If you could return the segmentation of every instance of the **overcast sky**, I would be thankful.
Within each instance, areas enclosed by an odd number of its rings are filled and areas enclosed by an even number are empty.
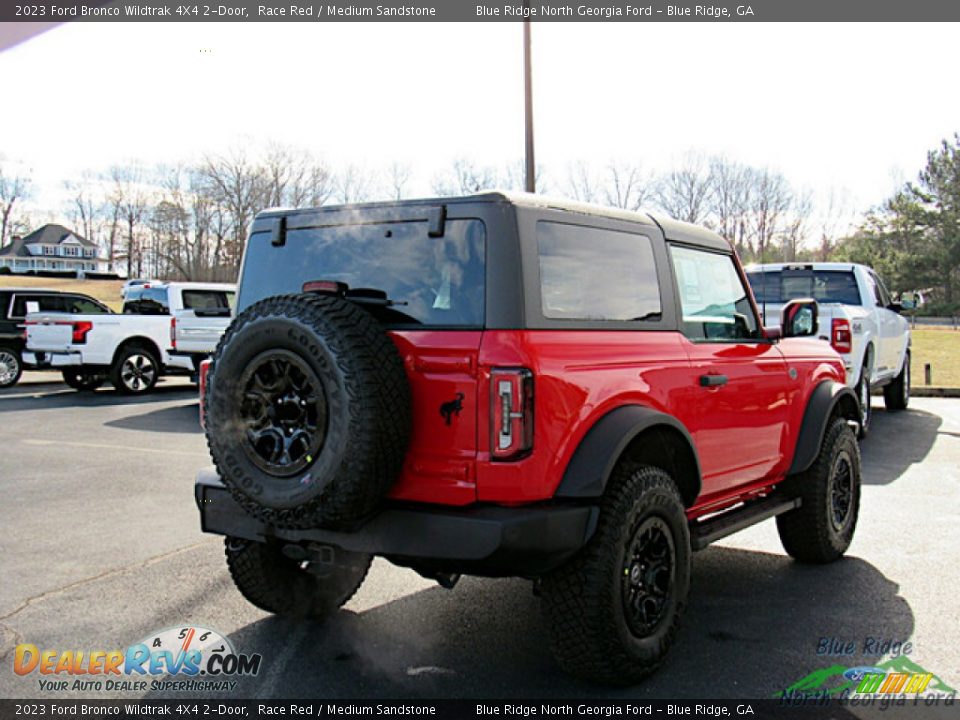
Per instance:
[[[520,23],[411,24],[281,23],[267,24],[75,23],[58,27],[0,54],[4,98],[0,132],[0,153],[33,169],[39,206],[61,202],[61,181],[135,157],[147,162],[187,160],[260,141],[277,140],[310,147],[333,163],[383,167],[394,159],[410,163],[424,194],[436,172],[461,155],[498,166],[523,157]],[[600,164],[617,157],[662,169],[691,148],[781,170],[798,187],[847,189],[861,209],[885,198],[899,179],[912,178],[923,164],[927,151],[960,127],[960,94],[955,89],[956,27],[950,24],[542,23],[533,27],[537,161],[545,166],[551,187],[563,186],[567,164],[578,158]]]

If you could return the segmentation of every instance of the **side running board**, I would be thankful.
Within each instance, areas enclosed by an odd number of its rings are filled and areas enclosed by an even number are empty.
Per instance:
[[[690,523],[691,546],[693,550],[700,550],[712,543],[751,525],[800,507],[802,501],[799,497],[787,499],[780,495],[773,494],[765,498],[753,500],[702,521],[694,521]]]

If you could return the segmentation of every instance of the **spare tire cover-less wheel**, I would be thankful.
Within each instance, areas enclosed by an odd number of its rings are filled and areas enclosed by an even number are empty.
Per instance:
[[[411,426],[410,392],[403,364],[395,345],[369,313],[348,301],[332,296],[290,295],[262,300],[240,314],[225,334],[216,351],[206,393],[206,433],[211,454],[225,485],[247,512],[275,526],[293,528],[344,526],[369,514],[396,479],[403,467]]]

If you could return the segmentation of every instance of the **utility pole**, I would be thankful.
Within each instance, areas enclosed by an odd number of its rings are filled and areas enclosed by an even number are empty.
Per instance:
[[[528,18],[523,23],[524,74],[525,114],[525,191],[532,193],[536,192],[534,146],[531,65],[531,22]],[[529,10],[530,2],[525,0],[524,7]]]

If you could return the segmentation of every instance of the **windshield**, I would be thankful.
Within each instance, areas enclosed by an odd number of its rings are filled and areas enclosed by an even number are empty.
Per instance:
[[[856,279],[852,271],[819,270],[799,268],[770,271],[748,271],[747,276],[758,304],[769,303],[785,303],[793,299],[812,298],[821,303],[837,303],[849,305],[862,305]]]
[[[241,282],[238,312],[264,297],[300,292],[304,283],[315,281],[335,281],[348,285],[348,294],[362,295],[362,289],[384,292],[391,304],[377,315],[389,326],[482,327],[484,319],[484,273],[485,229],[481,220],[447,220],[443,237],[429,237],[427,223],[422,221],[336,226],[289,230],[285,244],[279,247],[272,245],[269,233],[255,233],[249,238]]]

